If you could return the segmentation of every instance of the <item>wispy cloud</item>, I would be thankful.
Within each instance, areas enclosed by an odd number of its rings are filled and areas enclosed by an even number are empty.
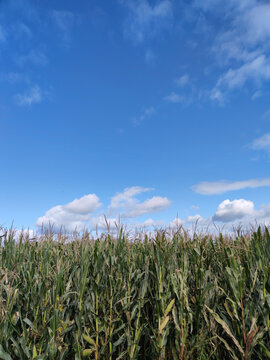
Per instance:
[[[126,35],[134,41],[138,43],[144,41],[146,37],[152,36],[157,34],[162,29],[169,27],[171,24],[173,14],[171,1],[167,0],[159,1],[156,5],[151,5],[148,0],[123,0],[119,2],[130,11],[124,25],[124,31]]]
[[[16,58],[16,61],[18,65],[23,66],[27,63],[29,63],[40,66],[44,66],[47,65],[48,61],[48,59],[46,55],[42,52],[37,50],[33,50],[28,53],[29,54],[23,55],[21,55]]]
[[[34,38],[33,37],[33,33],[29,26],[27,26],[24,22],[20,21],[21,22],[17,22],[12,25],[12,29],[13,35],[16,39],[20,39],[20,40],[25,38],[30,39]]]
[[[174,92],[171,92],[170,94],[164,97],[164,100],[168,102],[175,103],[187,103],[188,101],[188,99],[184,96]]]
[[[269,155],[270,157],[270,133],[267,133],[262,136],[256,139],[252,142],[251,147],[255,150],[265,150]]]
[[[253,60],[244,64],[238,68],[234,69],[230,69],[218,80],[217,87],[224,85],[231,89],[243,86],[247,81],[251,80],[255,82],[255,83],[259,83],[264,80],[270,80],[270,60],[263,55],[260,55]]]
[[[225,103],[225,96],[223,92],[217,87],[216,87],[212,89],[209,94],[209,98],[214,101],[217,101],[220,105],[224,105]]]
[[[232,90],[241,90],[243,86],[252,85],[252,93],[262,94],[262,85],[266,82],[270,80],[270,44],[268,40],[270,35],[270,3],[257,0],[229,0],[225,2],[208,0],[203,2],[199,1],[195,2],[195,8],[199,8],[208,15],[210,13],[217,18],[226,18],[226,22],[217,33],[214,37],[214,40],[212,48],[219,66],[224,69],[222,74],[219,77],[213,90],[209,92],[210,98],[224,105],[224,100]]]
[[[152,116],[155,114],[155,109],[152,105],[151,107],[146,108],[143,113],[139,116],[134,118],[133,119],[132,121],[134,126],[138,126],[142,124],[143,121]]]
[[[270,121],[270,108],[269,110],[265,111],[262,116],[264,119],[269,119]]]
[[[43,97],[40,87],[36,85],[37,86],[34,86],[23,94],[19,94],[15,95],[15,99],[16,103],[20,106],[29,106],[34,104],[39,103],[42,101]]]
[[[69,45],[71,38],[71,32],[78,18],[75,14],[69,11],[65,10],[61,10],[61,11],[57,10],[53,10],[51,14],[53,22],[55,23],[59,30],[60,30],[62,39],[65,45]]]
[[[269,187],[270,185],[270,178],[266,178],[262,179],[254,179],[242,181],[239,181],[231,182],[223,180],[215,182],[203,182],[196,185],[192,186],[192,189],[196,192],[203,195],[208,195],[221,194],[230,191],[240,190],[243,189],[248,188]],[[270,135],[269,137],[269,147],[270,145]]]
[[[185,74],[179,77],[180,78],[175,79],[175,82],[177,86],[182,87],[188,85],[190,82],[190,78],[188,74]]]
[[[205,91],[201,91],[194,83],[189,74],[186,73],[178,77],[173,80],[174,84],[174,88],[177,87],[178,89],[174,91],[174,90],[168,95],[167,95],[162,99],[164,100],[171,103],[177,104],[181,104],[187,106],[194,102],[195,101],[199,101],[203,97],[205,97]]]
[[[10,73],[6,73],[0,74],[0,82],[6,82],[10,84],[15,84],[19,82],[23,82],[28,83],[29,81],[29,79],[27,75],[21,73],[13,72],[8,72]]]
[[[258,91],[255,91],[253,95],[252,94],[251,98],[253,101],[261,97],[262,97],[263,94],[261,90],[256,90]]]

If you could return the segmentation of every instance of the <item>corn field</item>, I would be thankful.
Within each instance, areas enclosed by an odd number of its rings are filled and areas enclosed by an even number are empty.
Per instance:
[[[191,238],[181,229],[173,234],[161,230],[152,236],[146,235],[131,239],[120,229],[117,235],[105,234],[94,240],[87,232],[68,242],[63,234],[57,239],[51,234],[41,235],[37,241],[23,235],[17,240],[11,230],[1,237],[0,248],[0,359],[8,360],[25,359],[93,359],[97,360],[144,359],[154,360],[259,359],[270,359],[270,237],[267,227],[246,234],[237,233],[232,236],[195,235]]]

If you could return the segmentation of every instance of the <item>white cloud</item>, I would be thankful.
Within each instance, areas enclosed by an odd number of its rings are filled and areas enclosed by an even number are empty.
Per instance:
[[[21,106],[25,106],[25,105],[29,106],[36,103],[40,103],[42,101],[43,97],[40,87],[36,85],[37,86],[34,86],[26,92],[22,94],[18,94],[15,96],[15,100],[17,104]]]
[[[228,199],[226,199],[219,205],[217,210],[213,218],[214,221],[229,222],[237,220],[247,216],[255,215],[254,206],[254,202],[243,199],[239,199],[231,201]]]
[[[202,221],[203,219],[203,217],[201,215],[197,214],[196,215],[188,216],[186,220],[184,221],[187,223],[197,223]]]
[[[260,222],[260,223],[269,225],[270,223],[270,203],[269,203],[265,205],[264,204],[260,206],[257,212],[256,220],[258,218]]]
[[[175,218],[175,219],[170,222],[169,221],[168,227],[171,228],[178,228],[182,226],[185,222],[185,221],[178,218]]]
[[[251,98],[253,100],[255,100],[259,98],[263,95],[262,92],[263,91],[258,90],[256,91],[255,91]]]
[[[169,206],[171,202],[165,197],[156,196],[141,202],[136,197],[136,196],[154,189],[135,186],[124,189],[124,191],[113,196],[107,210],[107,212],[95,214],[102,204],[96,194],[88,194],[72,201],[64,205],[58,205],[51,208],[42,216],[37,219],[36,224],[38,227],[47,226],[53,226],[57,230],[62,227],[69,231],[73,231],[75,230],[81,231],[85,228],[89,227],[93,230],[97,228],[100,230],[106,230],[108,223],[111,228],[115,228],[120,219],[135,218],[143,215],[157,212],[163,210]],[[146,227],[155,224],[150,222],[150,220],[144,220],[147,222],[139,224]],[[156,226],[161,222],[155,222]]]
[[[76,199],[64,206],[66,207],[64,208],[71,212],[81,214],[86,214],[91,213],[97,210],[101,205],[97,196],[98,195],[93,194],[89,194],[77,199]]]
[[[139,203],[135,203],[131,206],[128,207],[126,211],[122,214],[123,217],[128,218],[132,218],[147,214],[158,212],[163,210],[167,208],[171,203],[172,202],[165,197],[163,197],[155,196],[150,199],[143,201],[145,202]]]
[[[257,1],[256,5],[246,12],[245,17],[246,24],[248,25],[248,35],[247,40],[252,43],[256,43],[259,41],[268,41],[270,36],[270,4],[268,3],[261,4]]]
[[[212,218],[203,218],[201,215],[198,214],[194,215],[188,216],[184,219],[182,219],[176,218],[170,222],[169,221],[168,228],[174,229],[182,226],[186,229],[190,228],[191,225],[198,224],[201,226],[207,225],[211,222]]]
[[[154,115],[152,114],[155,114],[155,109],[152,105],[151,107],[146,108],[143,113],[143,114],[138,117],[134,118],[132,121],[134,126],[138,126],[141,125],[142,122],[146,119]]]
[[[260,55],[253,60],[249,62],[247,62],[241,66],[235,69],[230,69],[220,78],[218,82],[217,87],[224,85],[228,86],[230,89],[243,86],[248,80],[252,80],[258,83],[264,80],[270,80],[270,60],[263,55]]]
[[[224,95],[218,87],[213,88],[210,92],[210,98],[211,100],[219,102],[222,106],[223,103],[224,105],[225,99]]]
[[[218,61],[218,64],[226,69],[217,81],[215,86],[210,94],[211,99],[220,101],[220,94],[224,98],[228,92],[236,89],[240,89],[249,83],[253,86],[252,92],[261,95],[261,88],[263,83],[270,80],[270,42],[268,41],[270,34],[270,3],[258,0],[229,0],[225,2],[218,0],[211,0],[203,1],[195,0],[195,8],[201,8],[208,14],[210,12],[217,20],[220,19],[223,25],[215,36],[212,49]]]
[[[183,75],[177,79],[176,78],[175,82],[178,86],[182,87],[188,84],[189,84],[190,80],[190,79],[188,74],[185,74]]]
[[[20,229],[22,230],[17,229],[15,232],[15,238],[16,240],[20,239],[21,235],[22,236],[25,238],[33,239],[34,238],[37,236],[36,232],[32,229]]]
[[[162,220],[154,220],[150,218],[142,222],[138,223],[136,223],[132,224],[132,228],[139,229],[139,230],[142,229],[156,228],[160,227],[164,225],[164,221]]]
[[[112,199],[110,204],[108,208],[108,214],[110,215],[114,213],[117,214],[121,214],[121,218],[132,218],[147,214],[161,211],[167,208],[171,203],[166,197],[155,196],[142,202],[135,198],[135,196],[148,191],[153,190],[149,188],[143,188],[138,186],[134,186],[136,187],[127,188],[121,193],[117,193]]]
[[[196,192],[200,194],[206,195],[221,194],[230,191],[240,190],[243,189],[248,188],[269,187],[270,185],[270,178],[264,178],[262,179],[255,179],[240,181],[231,182],[223,180],[215,182],[203,182],[196,185],[192,186],[192,189]],[[270,133],[269,135],[269,147],[270,145]]]
[[[89,223],[92,230],[96,230],[94,229],[105,231],[103,230],[108,230],[109,227],[111,231],[112,230],[116,230],[116,224],[117,226],[119,221],[115,218],[105,217],[101,215],[100,216],[94,217],[91,218]]]
[[[259,138],[255,139],[252,143],[252,148],[256,150],[265,150],[270,153],[270,133],[267,133],[265,134]]]
[[[147,0],[124,0],[119,2],[124,6],[127,7],[129,11],[129,15],[125,23],[125,34],[129,37],[136,42],[143,42],[146,36],[152,36],[156,34],[163,28],[170,26],[173,14],[172,9],[172,5],[171,1],[167,0],[160,1],[156,4],[152,6]]]
[[[182,103],[186,101],[186,98],[185,97],[174,92],[171,93],[171,94],[165,97],[164,96],[164,100],[169,101],[167,102],[178,103]]]
[[[59,205],[52,208],[46,211],[45,215],[38,218],[35,224],[39,227],[52,225],[55,229],[59,229],[62,227],[69,231],[73,231],[75,230],[82,231],[88,224],[90,220],[92,213],[96,211],[101,205],[98,197],[94,194],[88,194],[67,204],[63,205]]]
[[[143,226],[146,227],[153,227],[162,226],[164,223],[164,221],[160,220],[161,221],[156,221],[150,218],[151,219],[148,219],[143,222]]]
[[[112,197],[111,202],[108,208],[108,212],[110,213],[114,213],[118,211],[118,210],[122,208],[133,204],[134,200],[134,196],[142,193],[145,192],[152,190],[151,188],[145,188],[138,186],[133,186],[135,187],[125,188],[123,192],[119,193]]]

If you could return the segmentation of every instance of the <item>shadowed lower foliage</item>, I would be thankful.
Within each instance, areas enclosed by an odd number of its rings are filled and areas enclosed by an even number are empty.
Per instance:
[[[42,235],[38,241],[21,236],[16,242],[12,230],[1,237],[0,253],[0,359],[8,360],[25,359],[98,359],[104,360],[137,359],[183,360],[230,359],[270,359],[270,236],[267,229],[259,230],[243,235],[239,233],[233,236],[194,236],[190,238],[181,230],[169,235],[164,231],[158,232],[152,237],[145,235],[140,239],[131,240],[121,230],[117,236],[103,235],[94,241],[87,233],[68,243],[61,235],[57,240],[50,234]]]

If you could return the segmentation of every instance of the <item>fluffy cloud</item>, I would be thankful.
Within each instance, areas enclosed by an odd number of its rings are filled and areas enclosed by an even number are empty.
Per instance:
[[[192,189],[196,192],[200,194],[207,195],[220,194],[224,193],[228,191],[240,190],[246,188],[270,187],[270,178],[266,178],[264,179],[254,179],[242,181],[231,182],[223,180],[215,182],[204,182],[200,183],[197,185],[192,186]],[[269,147],[270,145],[270,134],[269,136]]]
[[[168,227],[174,229],[174,228],[178,228],[182,226],[185,222],[185,221],[178,218],[175,218],[175,219],[170,222],[169,221]]]
[[[54,229],[58,230],[62,227],[68,231],[81,231],[86,228],[105,230],[109,227],[115,229],[120,220],[125,219],[129,219],[138,217],[142,215],[158,212],[167,208],[171,202],[165,197],[156,196],[141,202],[136,197],[136,196],[153,189],[137,186],[126,188],[125,190],[112,197],[110,204],[106,212],[95,213],[102,205],[96,194],[89,194],[74,200],[64,205],[57,205],[46,211],[45,215],[38,218],[35,224],[39,227],[52,225]],[[149,219],[139,225],[144,227],[158,225],[162,223]],[[134,226],[138,226],[138,222]]]
[[[39,227],[45,226],[45,227],[50,225],[57,229],[64,227],[67,231],[72,231],[76,229],[80,231],[84,229],[88,223],[91,217],[92,213],[96,211],[101,205],[98,197],[94,194],[88,194],[67,204],[63,205],[59,205],[52,208],[47,211],[44,216],[38,218],[36,224]]]
[[[129,10],[129,15],[125,23],[125,34],[129,37],[136,42],[142,42],[146,36],[152,36],[158,33],[161,29],[169,26],[173,15],[172,10],[172,5],[171,1],[167,0],[161,1],[154,5],[152,5],[146,0],[124,0],[119,2]]]
[[[161,211],[167,208],[171,203],[166,197],[162,197],[156,196],[146,200],[143,202],[139,202],[139,200],[135,198],[135,196],[153,189],[151,189],[137,186],[135,187],[127,188],[121,193],[116,194],[112,199],[108,211],[109,214],[116,213],[121,214],[121,217],[126,218],[131,218],[140,216],[146,214]]]
[[[167,208],[171,203],[172,202],[165,197],[163,197],[155,196],[141,203],[135,203],[131,206],[128,207],[126,211],[121,215],[126,218],[131,218],[140,216],[146,214],[158,212],[163,210]]]
[[[134,196],[142,193],[145,192],[152,190],[151,188],[145,188],[138,186],[133,186],[135,187],[126,188],[123,192],[119,193],[112,197],[111,202],[108,209],[108,213],[113,213],[124,207],[131,206],[134,202]]]
[[[94,194],[89,194],[77,199],[76,199],[66,205],[65,204],[65,209],[73,213],[80,214],[86,214],[91,213],[97,210],[101,205],[99,201],[99,198]]]
[[[219,205],[217,210],[213,218],[214,221],[229,222],[237,220],[247,216],[255,215],[254,206],[254,202],[243,199],[239,199],[231,201],[228,199],[226,199]]]
[[[15,100],[17,104],[21,106],[25,106],[25,105],[29,106],[36,103],[40,103],[42,101],[43,97],[41,90],[39,86],[34,86],[26,92],[22,94],[18,94],[15,96]]]

